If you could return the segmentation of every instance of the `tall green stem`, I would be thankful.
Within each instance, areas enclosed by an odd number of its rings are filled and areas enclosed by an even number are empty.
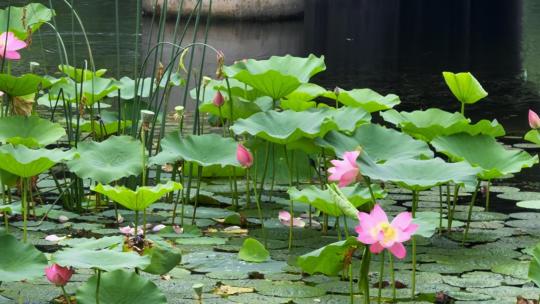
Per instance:
[[[395,275],[394,264],[394,260],[392,254],[389,255],[390,265],[390,272],[392,291],[392,303],[395,303],[396,301],[396,290]]]
[[[22,197],[23,217],[23,242],[27,243],[27,222],[28,212],[27,191],[27,178],[21,178],[22,188],[21,186],[22,192]]]
[[[66,291],[64,286],[60,286],[67,304],[71,304],[71,302],[70,297]],[[99,303],[97,299],[96,302],[97,303]]]
[[[487,181],[486,192],[485,209],[485,211],[489,211],[490,203],[490,187],[491,181],[489,180]]]
[[[382,293],[382,288],[384,272],[385,255],[386,251],[384,249],[381,255],[381,263],[379,271],[378,293],[377,303],[379,304],[381,303]]]
[[[288,246],[289,252],[292,248],[293,235],[294,211],[293,202],[294,201],[290,200],[290,216],[289,235],[289,239]],[[289,174],[289,187],[292,187],[292,181],[293,177],[292,166],[289,160],[287,149],[285,144],[284,146],[284,151],[285,159]]]
[[[467,221],[466,226],[463,237],[462,244],[464,244],[467,238],[471,220],[473,208],[475,203],[480,186],[481,182],[481,180],[478,180],[476,187],[469,205]]]
[[[358,284],[359,284],[359,290],[363,293],[363,297],[364,299],[363,303],[370,303],[369,286],[369,268],[371,257],[371,253],[369,249],[369,245],[364,247],[364,252],[363,252],[361,265]]]
[[[97,276],[96,293],[96,304],[98,304],[100,303],[99,298],[99,293],[101,277],[101,271],[99,268],[97,271]]]
[[[411,299],[413,299],[414,301],[416,290],[416,239],[414,235],[412,237],[412,268],[411,289]],[[418,192],[413,190],[412,216],[414,218],[416,214],[416,210],[418,202]]]

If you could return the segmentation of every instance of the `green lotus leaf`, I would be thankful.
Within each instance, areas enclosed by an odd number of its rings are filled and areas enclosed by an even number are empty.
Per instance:
[[[107,96],[110,93],[119,89],[119,85],[115,80],[106,78],[94,77],[92,79],[83,81],[82,83],[77,83],[73,80],[69,78],[65,79],[65,81],[58,82],[51,87],[49,91],[49,100],[55,100],[60,98],[74,103],[81,94],[80,90],[82,90],[84,105],[90,107]]]
[[[391,109],[397,105],[399,105],[401,102],[398,96],[394,94],[389,94],[384,96],[370,89],[367,88],[363,89],[356,89],[348,91],[346,90],[340,89],[339,96],[336,97],[336,94],[332,92],[328,93],[324,96],[333,99],[337,99],[341,103],[351,107],[360,107],[367,111],[371,113],[383,110]]]
[[[418,225],[418,229],[415,233],[415,235],[419,235],[423,237],[428,238],[432,237],[436,232],[440,222],[440,214],[436,212],[431,212],[427,211],[425,212],[416,212],[414,220],[413,219],[414,223]]]
[[[249,262],[261,263],[266,261],[270,258],[270,254],[268,250],[260,242],[255,239],[251,238],[245,239],[241,248],[238,253],[238,259]]]
[[[507,149],[493,138],[486,135],[478,135],[474,136],[463,133],[446,136],[441,136],[434,139],[431,144],[437,151],[446,155],[453,161],[460,161],[464,160],[473,166],[483,169],[479,174],[479,179],[488,180],[501,177],[508,174],[520,172],[522,168],[526,168],[531,167],[538,162],[538,156],[533,157],[524,151],[513,149]]]
[[[288,110],[282,112],[270,111],[255,114],[246,119],[239,119],[231,128],[235,134],[240,135],[245,133],[262,138],[268,141],[280,144],[286,144],[294,142],[304,138],[312,139],[323,136],[327,133],[332,130],[352,131],[362,124],[368,122],[371,118],[370,114],[359,108],[354,108],[344,107],[339,109],[325,108],[313,109],[301,112],[297,112]]]
[[[483,88],[476,78],[469,72],[457,73],[447,72],[443,72],[443,76],[446,83],[451,91],[458,100],[462,103],[469,104],[473,104],[486,97],[488,94]]]
[[[381,114],[384,120],[395,125],[404,132],[416,138],[426,141],[430,141],[437,136],[450,135],[460,133],[467,133],[473,135],[482,134],[489,135],[493,137],[497,137],[505,135],[504,127],[495,120],[491,121],[486,120],[482,120],[475,124],[471,124],[469,120],[459,113],[451,113],[435,108],[431,108],[426,110],[409,112],[398,112],[394,110],[385,111]]]
[[[303,83],[295,90],[291,93],[285,97],[286,100],[298,102],[308,102],[313,100],[328,93],[328,91],[322,87],[316,84],[310,83]]]
[[[267,97],[260,97],[253,101],[247,100],[243,98],[233,97],[233,101],[232,105],[233,107],[232,116],[234,121],[240,118],[247,118],[256,113],[270,110],[272,107],[272,100]],[[208,113],[220,117],[220,116],[226,119],[230,119],[231,115],[231,109],[230,111],[231,104],[228,98],[225,96],[225,102],[221,107],[217,107],[211,100],[203,103],[198,107],[201,112]]]
[[[533,129],[526,133],[524,139],[535,144],[540,145],[540,134],[537,129]]]
[[[161,142],[162,152],[151,159],[150,162],[154,164],[160,164],[173,163],[180,160],[196,163],[204,167],[218,165],[222,167],[231,166],[239,167],[241,166],[236,157],[237,142],[230,138],[225,138],[216,134],[195,135],[191,135],[184,137],[180,137],[177,130],[167,135]]]
[[[0,234],[0,282],[12,282],[33,279],[43,276],[45,267],[47,266],[47,259],[43,253],[38,250],[32,245],[23,243],[17,240],[14,236],[7,234]]]
[[[0,169],[7,171],[20,177],[27,178],[38,175],[46,171],[57,163],[68,161],[79,155],[70,150],[65,152],[59,149],[47,150],[49,149],[40,149],[34,150],[22,145],[14,146],[9,144],[7,145],[0,146]]]
[[[93,131],[95,138],[104,138],[130,127],[131,127],[131,120],[119,120],[118,113],[110,111],[102,111],[100,114],[100,119],[91,121],[82,119],[79,120],[79,132],[87,132],[89,133]],[[73,126],[77,123],[76,119],[73,119]]]
[[[540,209],[540,200],[524,200],[526,201],[520,201],[515,205],[521,208],[534,209]]]
[[[104,184],[106,184],[124,177],[135,175],[139,175],[142,171],[142,144],[138,141],[128,136],[112,136],[102,142],[95,142],[91,141],[79,143],[77,150],[81,157],[68,162],[68,166],[70,170],[82,178],[89,178]]]
[[[230,88],[232,96],[240,97],[244,99],[244,100],[253,101],[260,97],[264,96],[263,94],[250,86],[235,79],[229,79],[229,84],[227,87],[227,82],[224,80],[212,80],[207,83],[206,86],[202,85],[199,92],[199,103],[212,103],[213,100],[217,91],[220,91],[227,100],[229,96],[228,92],[229,86]],[[197,98],[197,89],[195,88],[190,91],[190,95],[195,101]]]
[[[151,257],[150,265],[147,266],[143,271],[153,274],[159,275],[163,275],[167,273],[177,266],[181,261],[182,255],[179,249],[174,247],[168,243],[164,241],[154,241],[152,248],[145,248],[144,254]]]
[[[451,163],[445,163],[442,159],[437,158],[426,160],[402,159],[388,161],[383,164],[375,164],[366,154],[362,154],[359,163],[362,174],[373,179],[389,182],[393,182],[402,187],[410,190],[420,191],[429,189],[434,186],[453,182],[457,184],[463,184],[472,185],[476,184],[476,176],[481,170],[477,168],[473,168],[467,162]]]
[[[433,153],[425,142],[413,139],[409,135],[375,124],[366,124],[360,126],[350,135],[335,131],[331,131],[323,138],[317,139],[316,143],[321,146],[333,149],[337,155],[341,155],[346,152],[355,150],[359,148],[368,153],[377,162],[382,162],[393,159],[428,158],[433,158]]]
[[[0,32],[12,31],[19,39],[24,40],[28,38],[28,35],[38,30],[43,23],[50,21],[55,14],[54,11],[39,3],[31,3],[23,7],[10,6],[10,8],[0,9]]]
[[[285,110],[292,110],[298,112],[306,111],[306,110],[317,107],[317,103],[313,101],[299,101],[291,99],[289,100],[282,100],[280,104],[280,107]]]
[[[297,263],[303,272],[310,274],[320,273],[331,276],[337,276],[345,269],[346,265],[344,264],[348,256],[358,248],[362,246],[356,239],[355,237],[350,237],[345,240],[329,244],[316,250],[303,255],[297,258]]]
[[[39,147],[54,143],[63,136],[65,135],[65,130],[59,124],[53,123],[48,120],[42,119],[36,116],[25,117],[23,116],[11,116],[0,118],[0,143],[10,143],[14,145],[21,144],[30,147]]]
[[[0,91],[2,91],[6,94],[10,96],[22,96],[29,95],[35,93],[39,90],[48,88],[51,84],[51,82],[45,78],[39,76],[34,74],[25,74],[18,77],[7,74],[0,74]]]
[[[334,216],[340,216],[344,214],[335,203],[329,189],[323,190],[313,185],[300,190],[294,187],[289,188],[288,193],[291,199],[292,200],[308,204],[327,214]],[[371,197],[368,188],[359,185],[342,188],[341,189],[344,194],[352,204],[353,206],[357,208],[366,203],[371,201]],[[372,188],[375,198],[385,198],[385,192],[377,185],[373,185]]]
[[[528,274],[528,278],[532,280],[536,285],[540,287],[540,244],[537,244],[533,251],[533,257],[530,264]]]
[[[59,70],[67,75],[73,80],[77,82],[80,82],[85,80],[89,80],[96,77],[100,77],[104,75],[107,71],[107,69],[100,69],[95,72],[95,73],[90,70],[86,69],[82,69],[73,67],[74,66],[67,65],[63,64],[65,65],[59,65],[58,68]]]
[[[150,89],[152,85],[152,78],[148,77],[143,79],[139,79],[136,81],[126,76],[115,82],[118,89],[108,93],[108,97],[117,97],[120,90],[120,97],[125,100],[130,100],[135,99],[136,95],[145,98],[149,97],[151,93]],[[154,83],[153,88],[155,90],[157,86]],[[137,95],[134,94],[137,86]]]
[[[16,185],[18,181],[18,176],[4,170],[0,169],[0,182],[4,185],[10,187],[12,187]]]
[[[98,285],[98,280],[97,275],[92,276],[87,282],[80,286],[77,290],[76,296],[78,304],[93,304],[97,303],[104,304],[150,304],[166,304],[167,300],[165,296],[153,282],[133,272],[127,272],[122,269],[102,274]],[[99,292],[96,292],[97,286],[99,286]]]
[[[182,189],[182,185],[176,182],[169,181],[165,184],[160,184],[153,187],[146,186],[142,187],[138,187],[135,191],[122,186],[112,187],[113,186],[99,184],[91,189],[94,191],[105,195],[114,201],[131,210],[136,211],[142,211],[168,193],[174,191]]]
[[[134,252],[124,252],[116,250],[106,249],[98,250],[78,248],[69,248],[56,252],[52,257],[52,261],[60,265],[68,265],[75,268],[88,269],[99,269],[105,271],[112,271],[125,268],[138,268],[143,269],[150,264],[150,256],[142,256]]]
[[[292,93],[303,83],[307,83],[312,76],[326,69],[324,62],[324,56],[319,58],[313,55],[306,58],[295,57],[289,55],[281,57],[274,56],[266,60],[256,60],[250,59],[245,61],[241,61],[231,66],[224,67],[224,71],[228,77],[236,79],[254,88],[275,100],[278,100]]]
[[[331,196],[334,203],[341,212],[341,214],[354,219],[357,219],[358,210],[356,208],[339,187],[335,184],[328,184],[327,186],[329,190]]]

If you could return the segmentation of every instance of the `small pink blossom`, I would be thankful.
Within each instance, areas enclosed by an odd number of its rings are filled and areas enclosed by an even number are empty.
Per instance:
[[[52,234],[54,235],[47,235],[45,238],[46,241],[53,242],[58,242],[67,238],[64,236],[65,237],[60,237],[56,235]]]
[[[349,152],[345,152],[343,156],[343,160],[332,160],[331,162],[334,167],[329,167],[328,171],[331,175],[328,177],[329,181],[338,181],[338,187],[345,187],[354,182],[358,179],[359,173],[359,169],[356,160],[361,153],[358,151],[351,151]]]
[[[65,223],[69,221],[69,218],[68,217],[64,215],[60,215],[58,218],[58,221],[61,223]]]
[[[237,151],[236,154],[238,162],[244,167],[247,168],[251,167],[253,164],[253,157],[250,151],[244,146],[240,143],[237,147]]]
[[[290,226],[292,217],[290,213],[286,211],[280,211],[278,217],[281,223],[286,226]],[[302,228],[306,226],[306,222],[301,218],[293,218],[292,221],[293,226],[296,227]]]
[[[17,60],[21,58],[21,55],[17,51],[24,48],[28,45],[24,41],[20,40],[11,32],[5,32],[0,35],[0,57],[5,57],[7,59]]]
[[[53,265],[46,268],[45,267],[45,272],[46,276],[49,281],[57,286],[65,286],[69,281],[74,272],[72,268],[70,267],[63,267],[57,264],[53,264]]]
[[[368,214],[363,212],[358,212],[359,225],[355,227],[358,234],[357,240],[367,245],[371,245],[369,250],[373,253],[379,253],[387,248],[396,258],[403,259],[406,255],[406,249],[402,243],[408,241],[418,228],[418,225],[412,222],[413,218],[410,212],[402,212],[395,217],[390,224],[386,214],[380,206],[376,204],[372,211]]]
[[[531,128],[536,129],[540,128],[540,118],[537,113],[531,110],[529,110],[528,114],[528,118],[529,124]]]
[[[225,102],[225,100],[221,92],[219,91],[217,91],[213,99],[213,103],[217,108],[222,107]]]
[[[167,227],[166,226],[162,224],[159,224],[155,226],[152,229],[153,232],[158,232],[163,229]]]
[[[120,227],[119,230],[122,234],[129,236],[134,235],[135,231],[135,229],[134,227],[126,226],[124,227]],[[138,235],[143,234],[143,230],[141,226],[139,226],[137,230],[137,233]]]
[[[183,228],[178,225],[173,225],[173,229],[176,234],[182,234],[183,232]]]

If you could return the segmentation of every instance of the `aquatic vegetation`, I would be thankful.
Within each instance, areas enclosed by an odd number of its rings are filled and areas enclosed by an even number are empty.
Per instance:
[[[17,51],[24,48],[28,45],[24,41],[20,40],[11,32],[5,32],[0,35],[0,56],[7,59],[16,60],[21,58],[21,56]]]

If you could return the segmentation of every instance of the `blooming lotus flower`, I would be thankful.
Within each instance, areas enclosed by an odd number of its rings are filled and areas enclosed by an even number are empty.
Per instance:
[[[57,286],[65,286],[69,281],[74,272],[72,268],[64,267],[61,266],[57,264],[53,264],[52,266],[45,268],[45,272],[46,276],[49,281]]]
[[[286,211],[280,211],[278,217],[281,223],[286,226],[290,226],[292,217],[290,213]],[[302,228],[306,226],[306,222],[301,218],[293,218],[292,221],[292,226]]]
[[[351,151],[349,152],[345,152],[343,156],[343,160],[332,160],[331,162],[334,167],[329,167],[328,171],[331,175],[328,177],[329,181],[338,181],[339,187],[345,187],[354,182],[358,179],[359,171],[358,165],[356,164],[356,160],[361,153],[358,151]]]
[[[529,110],[528,114],[528,118],[529,124],[531,128],[536,129],[540,128],[540,118],[538,115],[538,114],[531,110]]]
[[[244,167],[247,168],[251,167],[253,164],[253,157],[250,151],[241,144],[238,144],[237,149],[237,154],[236,152],[238,162]]]
[[[24,41],[20,40],[11,32],[5,32],[0,35],[0,57],[4,57],[4,55],[6,59],[11,59],[16,60],[21,58],[20,54],[17,51],[26,47],[28,45]]]
[[[214,105],[219,108],[220,107],[225,103],[225,100],[221,92],[219,91],[218,90],[214,97],[213,102]]]
[[[417,224],[412,223],[412,214],[408,212],[402,212],[395,217],[390,224],[386,214],[377,203],[370,213],[359,212],[358,217],[360,224],[355,228],[358,235],[357,240],[367,245],[371,245],[369,250],[373,253],[378,253],[387,248],[396,258],[403,259],[406,255],[406,249],[402,243],[409,240],[418,228]]]

